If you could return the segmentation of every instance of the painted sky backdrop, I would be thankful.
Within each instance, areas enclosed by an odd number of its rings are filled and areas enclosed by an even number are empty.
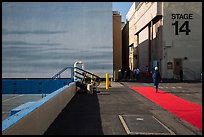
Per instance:
[[[112,73],[112,56],[113,58],[112,47],[113,42],[112,35],[112,3],[108,2],[65,2],[67,3],[59,2],[42,2],[38,3],[34,2],[3,2],[2,5],[2,78],[15,78],[13,77],[22,78],[49,78],[66,66],[72,66],[75,61],[81,60],[85,64],[85,68],[96,73]]]

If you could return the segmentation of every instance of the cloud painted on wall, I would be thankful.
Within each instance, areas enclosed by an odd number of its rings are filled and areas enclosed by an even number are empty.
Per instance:
[[[20,31],[16,30],[10,31],[6,29],[3,29],[2,32],[2,34],[6,35],[11,34],[57,34],[62,33],[66,33],[69,31],[57,31],[43,30],[32,30],[26,31],[18,30]]]
[[[2,44],[5,45],[41,45],[39,46],[47,45],[51,46],[52,45],[62,45],[59,43],[30,43],[22,41],[3,41]]]

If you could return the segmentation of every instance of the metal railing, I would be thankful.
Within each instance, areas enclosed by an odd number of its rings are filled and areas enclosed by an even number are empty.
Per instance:
[[[73,67],[66,67],[61,70],[51,78],[54,79],[61,78],[61,74],[67,70],[68,69],[72,70],[71,71],[71,78],[73,78],[74,73],[73,75],[74,70],[73,72]]]
[[[65,72],[68,69],[72,70],[71,71],[71,77],[72,81],[77,81],[74,79],[80,79],[83,84],[93,83],[94,86],[99,86],[100,84],[100,77],[96,75],[95,74],[83,69],[84,68],[74,67],[65,67],[52,77],[52,79],[54,79],[61,78],[61,74]]]
[[[97,75],[81,68],[75,67],[74,68],[74,77],[75,77],[82,80],[82,84],[84,81],[84,84],[93,83],[95,87],[96,86],[99,86],[100,84],[100,77]]]

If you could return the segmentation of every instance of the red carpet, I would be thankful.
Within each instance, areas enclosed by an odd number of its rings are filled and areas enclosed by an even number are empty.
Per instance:
[[[136,91],[160,106],[169,111],[175,115],[191,124],[200,130],[202,130],[202,106],[188,101],[174,95],[168,93],[161,90],[158,90],[158,93],[155,93],[155,89],[152,87],[129,87],[132,89]]]

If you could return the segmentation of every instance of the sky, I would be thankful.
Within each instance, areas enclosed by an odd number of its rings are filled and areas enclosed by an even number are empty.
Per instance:
[[[112,2],[112,5],[113,11],[119,11],[121,16],[122,16],[122,22],[126,22],[126,15],[128,12],[133,3],[134,2]]]

